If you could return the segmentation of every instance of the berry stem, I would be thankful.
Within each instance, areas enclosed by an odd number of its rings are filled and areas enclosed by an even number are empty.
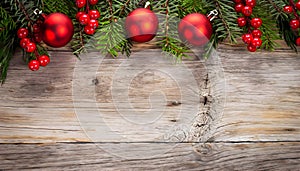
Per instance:
[[[297,9],[295,4],[293,0],[289,0],[290,5],[293,7],[293,13],[296,18],[296,19],[300,21],[299,15],[297,13]]]
[[[87,0],[86,3],[86,13],[88,14],[90,9],[89,5],[89,1]]]
[[[37,50],[37,48],[34,52],[35,56],[36,61],[37,60],[39,56],[39,54]]]

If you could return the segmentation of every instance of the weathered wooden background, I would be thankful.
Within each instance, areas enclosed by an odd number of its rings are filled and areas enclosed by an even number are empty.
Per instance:
[[[73,57],[71,52],[63,49],[51,51],[51,64],[37,72],[32,72],[28,70],[21,58],[21,52],[16,53],[11,63],[6,82],[0,89],[0,170],[36,169],[45,170],[300,170],[300,55],[285,48],[270,52],[249,53],[242,47],[233,47],[222,45],[216,50],[220,60],[210,64],[196,58],[182,61],[195,78],[181,78],[187,87],[180,85],[169,75],[158,70],[146,70],[131,79],[129,87],[122,87],[130,77],[126,73],[113,80],[121,65],[129,60],[129,64],[123,66],[128,71],[140,70],[155,62],[154,57],[160,51],[148,45],[149,50],[136,48],[131,59],[122,58],[114,59],[107,57],[102,60],[96,72],[84,60],[78,63],[77,58]],[[123,92],[128,91],[128,100],[131,106],[121,98],[113,98],[112,86],[117,85],[115,90],[121,97]],[[162,116],[153,116],[148,112],[152,104],[163,112]],[[199,89],[188,91],[189,79],[195,80]],[[199,96],[198,100],[182,99],[184,93]],[[85,118],[75,112],[86,112],[86,124],[90,124],[90,129],[81,124]],[[92,116],[93,111],[99,111],[105,123]],[[171,66],[163,61],[155,66],[164,69]],[[191,118],[193,110],[189,110],[189,105],[197,107],[198,112]],[[95,72],[92,76],[84,73],[78,75],[81,71]],[[163,92],[164,96],[152,94],[156,90]],[[93,132],[100,134],[98,139],[93,139]],[[119,117],[120,111],[126,112],[126,116]],[[131,121],[141,120],[146,123],[140,124]],[[116,139],[108,135],[122,135]],[[90,52],[85,58],[96,55]],[[108,124],[112,129],[104,130]],[[153,122],[147,123],[145,117]],[[74,86],[80,87],[74,92]],[[209,70],[215,66],[217,70]],[[115,100],[119,100],[117,107]],[[124,118],[130,119],[124,122]]]

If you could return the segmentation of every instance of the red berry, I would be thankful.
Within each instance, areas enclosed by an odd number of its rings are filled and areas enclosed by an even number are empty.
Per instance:
[[[77,20],[79,21],[80,16],[86,13],[82,11],[78,11],[80,12],[77,12],[76,17]]]
[[[34,36],[34,38],[33,38],[35,42],[40,43],[42,41],[42,37],[41,34],[37,33],[35,33]]]
[[[300,46],[300,38],[299,36],[296,40],[296,45],[299,46]]]
[[[258,49],[256,47],[251,45],[250,43],[247,47],[248,51],[253,52],[254,52]]]
[[[84,32],[89,35],[91,35],[95,33],[95,29],[93,27],[85,26],[84,28]]]
[[[93,19],[98,19],[100,16],[100,14],[98,10],[90,10],[89,13],[90,18]]]
[[[251,43],[252,46],[256,47],[260,47],[262,44],[262,40],[259,38],[253,38],[252,42]]]
[[[98,0],[89,0],[89,4],[92,5],[96,5],[98,2]]]
[[[26,52],[29,52],[30,53],[35,51],[36,49],[36,44],[32,42],[29,42],[25,48]]]
[[[238,26],[241,27],[245,26],[247,23],[247,22],[246,18],[243,17],[239,17],[237,20]]]
[[[18,28],[17,35],[20,39],[23,38],[27,37],[29,33],[28,30],[29,29],[24,28],[20,28],[19,30]]]
[[[262,20],[259,18],[255,18],[251,19],[251,26],[256,29],[260,27],[262,24]]]
[[[300,11],[300,1],[299,1],[298,2],[297,1],[295,5],[298,11],[299,9]]]
[[[29,69],[33,71],[35,71],[39,69],[39,65],[40,67],[39,61],[35,60],[31,60],[28,64]]]
[[[248,17],[249,16],[251,16],[252,12],[252,8],[249,6],[245,6],[242,10],[242,14]]]
[[[262,36],[262,32],[258,29],[254,29],[252,32],[252,36],[255,38],[260,38]]]
[[[85,6],[86,4],[86,0],[76,0],[76,6],[79,8],[81,8]]]
[[[27,44],[30,43],[30,39],[28,38],[22,38],[20,41],[20,45],[22,48],[26,48]]]
[[[242,11],[244,7],[245,6],[241,3],[237,4],[235,6],[235,11],[239,13],[242,12]]]
[[[245,3],[246,1],[246,6],[249,6],[253,8],[256,4],[256,0],[246,0]]]
[[[234,0],[235,3],[238,4],[236,3],[241,3],[243,1],[241,0]]]
[[[283,11],[287,13],[292,13],[293,11],[293,7],[288,5],[286,5],[285,7],[284,5]]]
[[[299,28],[300,24],[299,20],[295,19],[294,19],[292,20],[291,20],[289,24],[291,25],[289,26],[293,29],[295,29]]]
[[[88,24],[90,20],[90,16],[86,14],[82,14],[79,18],[79,20],[80,24],[85,25],[87,25]]]
[[[42,55],[38,57],[38,59],[40,66],[44,66],[43,67],[49,64],[50,62],[50,58],[46,55]]]
[[[36,33],[40,32],[40,27],[36,22],[34,25],[33,23],[32,29],[33,27],[33,32]]]
[[[91,19],[89,23],[88,22],[88,26],[94,28],[94,29],[98,27],[99,23],[98,25],[98,20]]]
[[[242,35],[242,39],[246,44],[250,44],[252,42],[253,38],[252,34],[246,33],[248,34],[244,34]]]

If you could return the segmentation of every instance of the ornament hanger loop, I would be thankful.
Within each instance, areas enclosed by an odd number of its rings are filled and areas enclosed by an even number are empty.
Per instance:
[[[148,0],[145,4],[144,8],[146,8],[151,4]]]
[[[38,15],[42,14],[42,10],[40,10],[37,8],[36,8],[33,13],[36,15]]]
[[[210,11],[208,15],[207,16],[211,22],[218,14],[218,11],[215,9],[211,11]]]

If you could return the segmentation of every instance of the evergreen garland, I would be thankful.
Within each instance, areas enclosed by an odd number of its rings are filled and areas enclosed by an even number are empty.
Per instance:
[[[124,29],[123,20],[130,12],[138,7],[143,7],[147,0],[100,0],[98,4],[92,8],[98,9],[102,13],[99,22],[99,26],[95,35],[91,36],[83,33],[82,26],[76,21],[75,17],[78,10],[75,5],[75,0],[2,0],[0,8],[0,81],[2,84],[5,79],[10,60],[19,44],[19,41],[16,35],[18,28],[27,26],[33,22],[37,16],[32,13],[36,9],[42,9],[45,14],[49,14],[55,12],[60,12],[68,15],[73,21],[75,27],[75,31],[71,45],[74,54],[77,55],[90,49],[96,49],[104,53],[109,53],[112,57],[117,57],[119,52],[130,56],[132,46],[132,42],[124,36]],[[232,44],[237,43],[237,40],[245,30],[237,26],[236,19],[240,15],[234,11],[234,0],[150,0],[154,12],[161,16],[159,19],[160,29],[156,37],[156,43],[164,51],[173,54],[179,61],[184,57],[188,57],[189,47],[183,45],[178,36],[176,18],[182,18],[188,14],[196,12],[206,14],[215,9],[218,11],[218,17],[212,21],[214,31],[210,41],[206,46],[206,56],[209,56],[210,49],[216,48],[218,44],[225,41]],[[285,40],[286,44],[296,51],[297,51],[295,40],[300,34],[290,28],[289,22],[293,16],[282,11],[282,8],[292,0],[257,0],[257,4],[253,12],[253,16],[259,17],[264,21],[261,30],[263,33],[263,42],[262,49],[273,50],[277,45],[274,40],[282,39]],[[38,45],[38,51],[47,52],[44,46]],[[31,58],[30,54],[23,53],[26,60]]]

